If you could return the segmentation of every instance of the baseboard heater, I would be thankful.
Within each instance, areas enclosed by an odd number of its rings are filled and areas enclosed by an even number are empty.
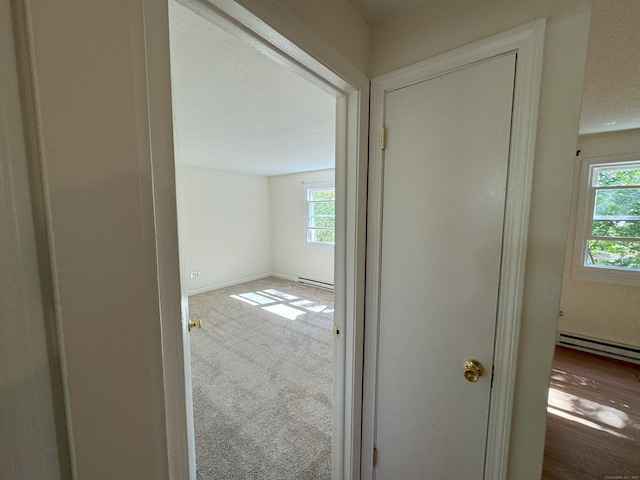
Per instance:
[[[559,332],[557,343],[560,345],[614,358],[640,364],[640,348],[630,346],[607,341],[569,333],[565,332]]]
[[[300,276],[296,276],[296,282],[307,285],[325,289],[333,291],[334,289],[334,285],[335,284]]]

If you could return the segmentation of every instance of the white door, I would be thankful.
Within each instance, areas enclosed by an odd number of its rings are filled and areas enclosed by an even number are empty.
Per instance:
[[[501,262],[516,57],[514,53],[493,58],[386,94],[385,105],[386,148],[384,158],[377,398],[375,446],[377,450],[376,479],[434,479],[471,480],[483,478]],[[465,379],[463,365],[466,359],[477,359],[486,369],[476,383]]]

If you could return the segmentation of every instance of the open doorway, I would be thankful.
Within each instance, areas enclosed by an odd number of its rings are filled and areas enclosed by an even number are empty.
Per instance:
[[[183,293],[187,295],[190,317],[201,321],[202,329],[191,332],[190,353],[197,478],[330,478],[333,422],[334,320],[334,258],[336,203],[335,173],[336,97],[307,81],[185,6],[170,1],[171,51],[177,188]]]
[[[636,47],[640,44],[640,4],[633,0],[593,1],[586,60],[581,119],[577,150],[560,310],[558,318],[558,338],[549,390],[545,452],[542,478],[546,480],[566,478],[637,478],[640,473],[640,338],[637,319],[640,301],[640,92],[637,73],[640,68]]]

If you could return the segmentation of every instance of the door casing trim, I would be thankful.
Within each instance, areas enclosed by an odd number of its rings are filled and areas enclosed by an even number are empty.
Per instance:
[[[375,445],[379,311],[382,245],[383,170],[384,152],[380,147],[380,135],[384,126],[386,93],[424,81],[487,59],[512,52],[517,55],[504,229],[503,248],[495,342],[493,387],[490,401],[484,478],[499,480],[507,478],[508,459],[519,340],[527,247],[528,229],[542,63],[544,36],[546,21],[542,19],[424,61],[374,78],[371,85],[370,149],[367,237],[367,268],[364,365],[362,445],[361,466],[362,479],[374,479],[373,453]]]
[[[364,288],[368,122],[369,114],[369,80],[329,46],[293,17],[281,6],[270,0],[178,0],[265,53],[337,97],[336,132],[336,192],[343,200],[337,211],[337,238],[335,252],[335,322],[344,334],[334,349],[334,395],[337,420],[334,424],[332,456],[339,460],[333,463],[332,479],[360,478],[360,455],[364,320]],[[181,290],[176,198],[169,53],[168,3],[151,0],[143,0],[146,70],[148,90],[149,130],[153,166],[152,173],[162,332],[167,434],[170,478],[195,479],[195,459],[193,453],[193,419],[188,407],[183,339],[187,332],[183,306],[186,299]]]

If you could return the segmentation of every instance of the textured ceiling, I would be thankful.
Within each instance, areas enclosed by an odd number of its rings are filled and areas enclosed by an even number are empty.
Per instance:
[[[259,175],[274,175],[333,168],[335,153],[335,98],[176,2],[169,2],[170,12],[172,91],[174,114],[174,131],[177,163]]]
[[[640,0],[595,0],[593,4],[585,72],[580,133],[585,134],[636,128],[640,128]]]

